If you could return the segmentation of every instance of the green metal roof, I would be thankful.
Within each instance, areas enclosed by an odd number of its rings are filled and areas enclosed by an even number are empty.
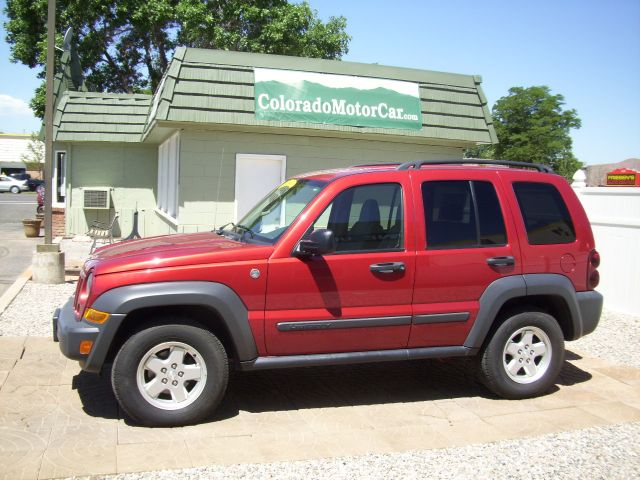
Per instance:
[[[66,141],[83,142],[140,142],[149,110],[152,96],[142,94],[120,94],[81,92],[67,90],[61,97],[54,114],[54,141],[62,142]]]
[[[487,102],[480,86],[481,77],[475,76],[339,61],[189,48],[178,48],[158,90],[155,94],[144,131],[145,138],[156,125],[165,122],[219,124],[321,130],[340,132],[431,138],[470,144],[497,142]],[[406,130],[356,127],[308,123],[256,120],[254,110],[254,67],[340,74],[409,81],[420,84],[423,129],[419,130]]]
[[[65,78],[57,78],[56,90],[61,90],[54,117],[54,141],[101,142],[141,142],[157,127],[168,126],[172,123],[226,125],[263,128],[267,127],[319,133],[323,131],[335,134],[364,134],[421,139],[434,139],[461,144],[493,143],[497,141],[486,99],[480,86],[481,80],[478,76],[466,75],[339,61],[189,48],[178,48],[168,69],[155,95],[94,93],[69,89]],[[369,128],[311,123],[257,120],[255,115],[254,84],[254,71],[255,67],[339,74],[408,81],[419,84],[422,112],[422,130],[411,130]]]

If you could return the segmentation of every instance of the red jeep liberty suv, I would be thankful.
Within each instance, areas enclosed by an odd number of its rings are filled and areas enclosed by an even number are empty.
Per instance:
[[[164,236],[128,241],[98,249],[84,264],[75,295],[54,316],[54,337],[67,357],[78,360],[85,371],[99,372],[110,363],[113,391],[123,409],[139,423],[154,426],[182,425],[201,421],[212,413],[225,394],[230,364],[241,370],[249,370],[476,355],[480,379],[493,393],[515,400],[545,393],[555,381],[564,360],[564,341],[576,339],[595,330],[604,301],[597,291],[599,258],[587,216],[568,182],[545,166],[525,163],[468,159],[412,162],[400,165],[369,165],[298,175],[279,186],[236,224],[229,224],[214,232]]]

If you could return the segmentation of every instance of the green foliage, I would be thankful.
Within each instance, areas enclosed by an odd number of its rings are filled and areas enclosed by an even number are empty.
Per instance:
[[[34,115],[40,118],[44,118],[45,111],[46,97],[46,85],[44,81],[36,88],[34,95],[28,104],[34,113]]]
[[[202,2],[202,0],[181,0],[176,7],[178,23],[183,27],[178,30],[177,39],[179,44],[192,47],[208,48],[331,59],[338,59],[348,51],[349,36],[345,32],[347,20],[343,17],[331,17],[326,24],[318,20],[316,12],[312,10],[307,3],[291,4],[284,0],[271,0]]]
[[[493,107],[492,114],[499,143],[480,153],[500,159],[547,164],[553,167],[556,172],[570,179],[583,164],[575,158],[572,152],[572,140],[569,133],[572,128],[580,128],[581,122],[575,109],[564,110],[564,97],[560,94],[552,95],[548,86],[533,86],[528,88],[514,87],[510,89],[508,95],[499,99]]]
[[[62,44],[61,32],[71,25],[76,33],[81,66],[91,90],[130,93],[155,91],[176,47],[180,45],[194,47],[336,59],[347,53],[350,38],[346,32],[346,18],[333,16],[324,24],[307,3],[290,4],[285,0],[57,0],[57,46]],[[7,32],[6,40],[11,46],[11,60],[40,70],[39,76],[44,79],[44,66],[46,62],[46,34],[47,0],[7,0],[5,11],[7,19],[4,26]],[[36,114],[42,118],[44,111],[44,86],[37,90],[30,104]]]
[[[37,133],[32,133],[30,141],[27,147],[27,153],[21,155],[21,160],[25,163],[27,171],[37,171],[40,178],[43,178],[43,173],[45,154],[45,147],[43,142],[39,140]]]
[[[495,158],[495,149],[494,145],[476,145],[476,146],[466,149],[464,153],[464,157],[466,158],[487,159],[491,159]]]

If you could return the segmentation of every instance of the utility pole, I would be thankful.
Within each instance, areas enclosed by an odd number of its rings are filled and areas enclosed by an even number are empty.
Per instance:
[[[48,245],[52,244],[52,199],[56,192],[52,177],[53,165],[53,116],[54,101],[53,97],[55,70],[55,30],[56,0],[48,0],[47,40],[46,73],[46,96],[45,119],[45,166],[44,170],[45,192],[45,239],[44,243]]]
[[[45,139],[45,166],[44,170],[45,190],[45,243],[36,245],[36,251],[33,257],[32,268],[32,278],[35,283],[44,283],[48,284],[63,283],[65,279],[65,253],[60,251],[60,245],[52,243],[52,200],[57,188],[52,178],[53,164],[53,116],[54,101],[53,103],[55,68],[55,24],[56,0],[48,0],[46,79]]]

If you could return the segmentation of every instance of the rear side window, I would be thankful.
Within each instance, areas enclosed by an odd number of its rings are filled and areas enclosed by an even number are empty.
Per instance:
[[[506,235],[503,217],[494,187],[490,182],[474,181],[430,181],[422,184],[422,192],[425,215],[425,223],[427,231],[427,249],[444,249],[467,248],[502,245],[506,245]]]
[[[479,220],[480,242],[480,246],[499,245],[506,245],[506,240],[505,227],[502,213],[494,186],[490,182],[475,181],[471,183],[474,190]]]
[[[574,242],[576,238],[574,226],[563,198],[553,185],[541,183],[515,182],[513,186],[526,228],[529,244],[535,245],[561,244]]]

